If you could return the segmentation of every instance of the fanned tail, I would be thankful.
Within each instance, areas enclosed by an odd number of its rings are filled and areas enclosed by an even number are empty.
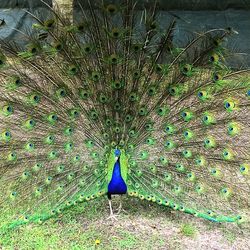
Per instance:
[[[31,31],[22,34],[28,43],[24,49],[21,44],[1,41],[0,70],[0,110],[1,148],[0,179],[6,186],[1,185],[1,196],[5,197],[3,206],[6,212],[12,206],[18,207],[19,215],[11,215],[9,220],[18,219],[8,227],[14,227],[31,221],[40,222],[60,214],[67,209],[79,203],[97,198],[107,193],[107,187],[112,171],[112,153],[115,148],[123,150],[122,172],[126,177],[129,195],[150,201],[212,221],[240,222],[244,218],[239,212],[245,207],[249,207],[249,129],[250,81],[247,70],[232,71],[225,63],[231,53],[222,47],[224,39],[232,34],[232,29],[216,29],[192,35],[187,44],[181,48],[177,47],[173,40],[176,22],[175,18],[167,25],[161,25],[156,4],[141,11],[136,10],[136,2],[127,0],[122,6],[102,3],[95,5],[89,1],[87,10],[81,8],[82,13],[74,23],[64,17],[57,11],[52,11],[51,18],[45,20],[30,13],[34,20]]]

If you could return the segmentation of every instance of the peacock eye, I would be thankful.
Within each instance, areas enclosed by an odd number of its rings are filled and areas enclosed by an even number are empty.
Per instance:
[[[31,50],[31,54],[32,52],[33,54],[37,52],[37,49],[36,48],[32,48]]]
[[[116,37],[120,36],[119,35],[119,32],[113,32],[113,36]]]
[[[156,28],[155,24],[152,24],[149,26],[153,29],[155,29]]]
[[[107,11],[111,14],[115,13],[117,9],[115,5],[110,4],[110,5],[107,6]]]
[[[57,116],[56,115],[52,115],[51,117],[53,120],[57,120]]]
[[[81,24],[77,26],[77,28],[79,31],[83,31],[84,30],[84,26],[85,25]]]
[[[215,60],[214,56],[211,56],[210,59],[211,62],[214,62]]]
[[[86,46],[88,47],[85,47],[85,52],[90,52],[91,48],[90,50],[90,47]]]
[[[171,88],[170,91],[172,94],[175,94],[175,89],[173,88]]]
[[[98,75],[96,74],[95,74],[92,76],[96,79],[98,79]]]
[[[60,44],[56,45],[56,49],[59,50],[63,49],[62,48],[62,46],[63,45]]]
[[[135,98],[134,94],[133,96],[132,94],[130,97],[131,100],[134,100]]]

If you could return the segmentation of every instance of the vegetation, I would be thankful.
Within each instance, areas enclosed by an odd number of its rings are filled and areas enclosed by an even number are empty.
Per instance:
[[[196,229],[193,225],[189,223],[186,223],[181,226],[181,231],[183,235],[187,236],[194,237],[196,233]]]
[[[80,250],[99,249],[104,250],[114,249],[118,250],[137,249],[149,249],[153,250],[164,249],[213,249],[214,245],[219,249],[232,249],[233,245],[238,247],[234,249],[248,249],[248,244],[250,244],[250,238],[247,238],[235,224],[221,224],[209,222],[184,214],[153,205],[146,202],[139,202],[135,199],[129,199],[123,197],[123,210],[118,217],[118,221],[107,220],[109,213],[108,203],[106,198],[96,201],[92,201],[71,210],[56,220],[50,220],[42,224],[32,224],[23,226],[0,237],[0,249],[9,250],[13,249],[22,250],[47,250],[51,249],[56,250]],[[4,224],[9,212],[13,215],[13,211],[6,211],[0,214],[0,225]],[[118,197],[114,198],[114,207],[118,207]]]

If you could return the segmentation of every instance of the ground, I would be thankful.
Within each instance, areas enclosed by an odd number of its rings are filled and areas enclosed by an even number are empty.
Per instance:
[[[125,250],[129,249],[172,250],[178,249],[187,250],[195,249],[207,250],[214,249],[233,250],[243,250],[250,249],[250,238],[243,224],[239,227],[231,223],[222,224],[209,222],[175,211],[139,200],[124,197],[122,200],[124,209],[119,216],[117,221],[106,220],[109,214],[108,202],[106,198],[99,200],[92,201],[70,211],[66,214],[56,220],[51,220],[46,222],[41,225],[26,225],[1,237],[0,242],[0,249],[31,250],[29,249],[41,250],[50,249],[57,250],[62,250],[67,249],[71,250],[98,249],[104,250],[119,249]],[[118,207],[118,200],[116,197],[113,203],[114,207]],[[0,214],[0,223],[4,223],[4,214]]]

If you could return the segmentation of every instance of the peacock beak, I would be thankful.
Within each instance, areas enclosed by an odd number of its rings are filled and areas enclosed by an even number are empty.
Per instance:
[[[116,156],[115,158],[115,162],[116,161],[120,158]]]

